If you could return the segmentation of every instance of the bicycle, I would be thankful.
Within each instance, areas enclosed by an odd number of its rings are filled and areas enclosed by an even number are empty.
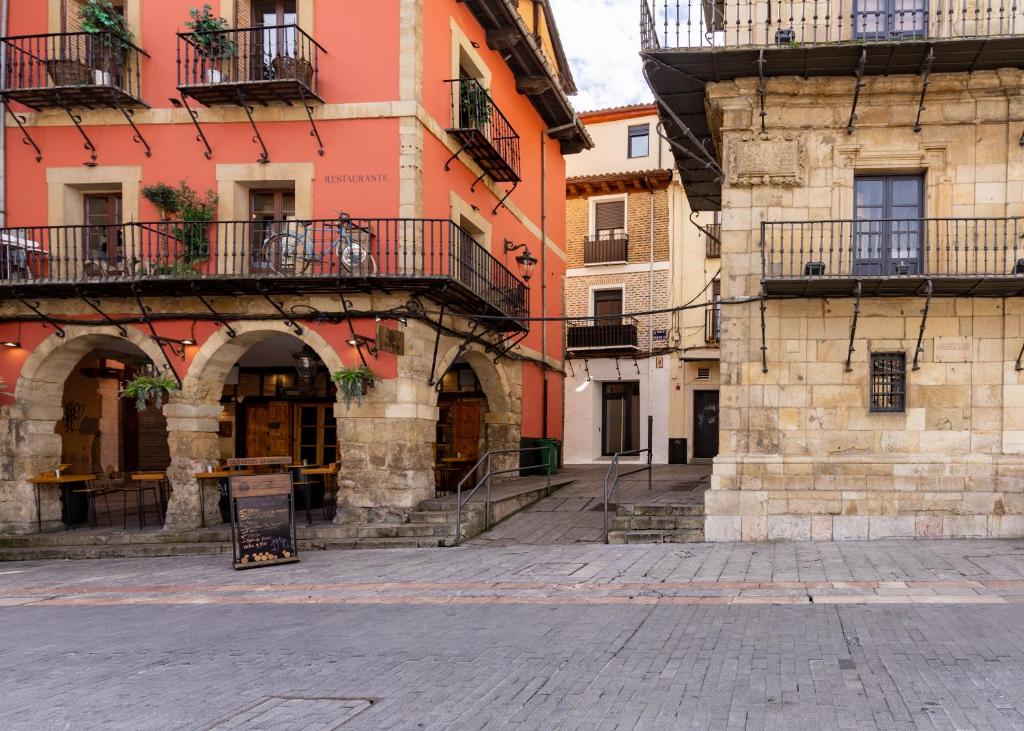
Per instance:
[[[260,260],[277,274],[304,274],[311,266],[324,264],[335,260],[348,272],[374,276],[378,270],[376,261],[366,244],[353,238],[353,231],[361,233],[372,239],[370,232],[356,225],[346,213],[339,211],[336,224],[338,233],[337,238],[318,253],[315,240],[316,222],[299,225],[299,232],[285,231],[272,234],[265,239],[260,249]]]

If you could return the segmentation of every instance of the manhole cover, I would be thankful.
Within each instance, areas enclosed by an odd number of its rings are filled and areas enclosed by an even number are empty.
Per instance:
[[[243,729],[247,731],[327,731],[338,728],[374,704],[375,699],[353,698],[322,698],[266,697],[207,727],[207,731],[223,731],[229,729]]]

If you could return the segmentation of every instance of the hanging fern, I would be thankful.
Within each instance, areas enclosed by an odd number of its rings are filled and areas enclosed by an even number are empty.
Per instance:
[[[161,408],[170,395],[179,389],[177,380],[171,375],[165,372],[157,374],[144,373],[137,375],[127,382],[119,395],[123,398],[135,399],[137,411],[142,412],[147,410],[151,405],[157,409]]]
[[[352,368],[344,368],[333,373],[331,377],[336,386],[347,409],[354,403],[361,405],[368,388],[373,386],[374,382],[379,380],[368,366],[363,365]]]

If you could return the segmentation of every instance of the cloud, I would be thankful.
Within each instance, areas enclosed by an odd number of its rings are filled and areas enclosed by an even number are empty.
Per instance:
[[[636,0],[552,0],[552,7],[579,92],[573,99],[573,106],[580,111],[652,101],[652,96],[642,75],[640,59],[639,15],[640,11]]]

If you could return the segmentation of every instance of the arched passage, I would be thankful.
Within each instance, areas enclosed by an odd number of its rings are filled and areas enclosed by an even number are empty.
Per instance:
[[[129,327],[123,336],[116,327],[65,327],[65,337],[51,336],[34,349],[23,365],[15,389],[15,403],[6,409],[11,448],[6,458],[8,478],[0,482],[5,499],[1,500],[0,529],[18,532],[34,531],[37,517],[34,493],[30,479],[67,461],[78,471],[99,472],[109,468],[138,468],[139,464],[125,464],[127,446],[120,415],[119,382],[126,370],[146,364],[165,362],[158,344],[137,329]],[[39,515],[45,525],[54,525],[61,517],[58,491],[45,489],[40,492],[41,501]],[[163,426],[161,422],[156,429],[156,439],[162,438]]]
[[[201,503],[205,504],[207,524],[221,522],[216,495],[206,492],[207,500],[199,501],[199,485],[194,476],[221,460],[236,457],[288,456],[314,464],[336,462],[338,443],[335,421],[335,395],[328,376],[344,364],[332,346],[317,332],[306,327],[300,336],[282,322],[233,323],[234,338],[224,327],[204,342],[185,376],[180,396],[165,409],[171,434],[172,463],[169,472],[175,492],[183,496],[168,513],[168,524],[181,528],[199,525]],[[315,362],[315,373],[308,383],[302,383],[296,368],[297,358],[308,347]]]

